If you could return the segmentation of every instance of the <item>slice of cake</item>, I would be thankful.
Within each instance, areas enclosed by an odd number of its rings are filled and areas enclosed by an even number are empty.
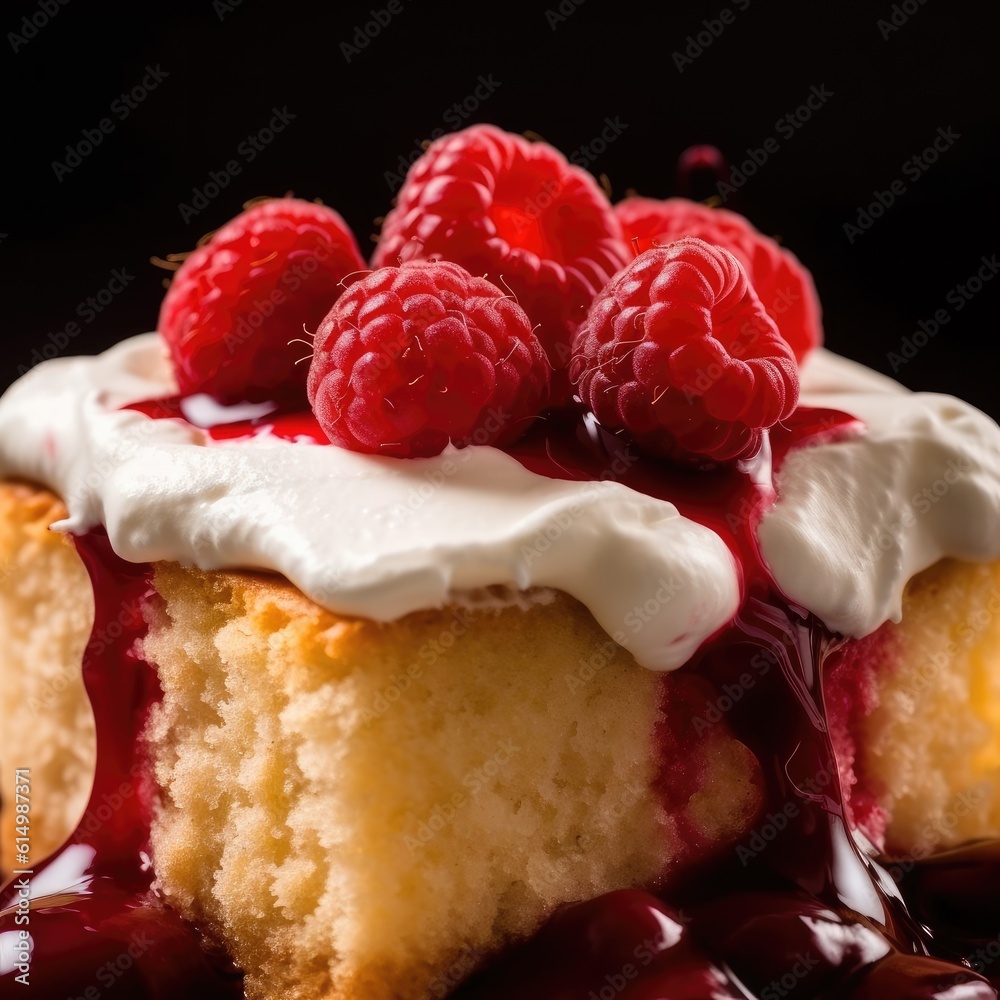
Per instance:
[[[989,946],[1000,932],[995,886],[1000,863],[1000,428],[952,398],[913,393],[822,350],[816,294],[802,266],[736,216],[677,201],[624,203],[615,214],[592,181],[547,147],[480,126],[436,143],[411,172],[369,274],[337,213],[285,198],[252,207],[189,258],[166,296],[159,335],[137,337],[100,356],[42,364],[0,399],[0,685],[6,700],[0,756],[23,770],[3,801],[13,877],[0,898],[0,977],[52,997],[81,994],[108,975],[122,995],[374,998],[560,996],[996,998]],[[303,325],[316,335],[307,379],[289,342]],[[778,295],[790,281],[804,300],[789,312]]]
[[[438,611],[415,611],[387,624],[334,615],[276,577],[156,565],[141,616],[147,625],[142,655],[155,666],[163,697],[143,725],[148,768],[160,789],[150,832],[157,891],[218,941],[247,972],[251,995],[275,995],[275,984],[298,995],[419,996],[435,984],[456,983],[506,944],[529,935],[557,905],[617,889],[683,882],[683,872],[742,858],[766,858],[783,819],[744,711],[767,711],[781,668],[758,637],[731,677],[696,661],[675,673],[642,669],[623,646],[665,614],[680,591],[665,570],[658,596],[633,601],[617,643],[562,589],[467,591],[462,603]],[[848,806],[870,840],[912,857],[998,832],[994,618],[989,613],[997,568],[942,561],[913,579],[905,593],[901,625],[888,625],[830,652],[826,705]],[[15,595],[32,580],[65,628],[65,657],[80,655],[91,614],[83,568],[58,534],[41,534],[44,521],[62,512],[45,495],[20,485],[2,491]],[[63,691],[65,713],[12,715],[8,750],[45,744],[70,748],[72,760],[92,754],[84,726],[66,714],[86,707],[78,689]],[[179,438],[176,419],[159,421],[111,407],[112,421],[132,420],[163,478],[171,448],[188,449],[213,462],[246,445],[169,444]],[[140,467],[116,470],[128,496],[106,479],[100,488],[114,491],[115,522],[136,531],[156,520],[154,491],[138,487]],[[159,372],[150,338],[93,361],[79,360],[65,373],[81,399],[92,399],[83,367]],[[816,479],[816,469],[846,449],[877,447],[876,435],[814,446],[791,455],[817,463],[809,473],[784,463],[785,474]],[[130,611],[122,619],[120,601],[109,601],[117,615],[98,629],[92,651],[131,628],[136,635],[146,630]],[[78,814],[67,798],[46,800],[38,782],[39,813],[68,833]],[[82,824],[83,842],[98,837],[108,802],[99,796]],[[18,632],[6,632],[16,677],[45,681],[26,667]],[[767,514],[795,524],[792,488]],[[320,446],[268,441],[268,457]],[[42,561],[37,546],[54,546],[61,564]],[[816,769],[814,792],[839,780]],[[927,403],[896,390],[897,407]],[[79,780],[54,782],[51,788],[64,796]],[[787,715],[763,716],[794,734]],[[58,380],[52,371],[36,375],[55,392]],[[816,558],[816,547],[800,546],[801,558]],[[827,496],[827,517],[842,508]],[[650,539],[629,539],[642,552]]]

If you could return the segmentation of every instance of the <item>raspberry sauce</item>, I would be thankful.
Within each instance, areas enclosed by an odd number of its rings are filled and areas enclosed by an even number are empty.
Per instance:
[[[821,679],[844,643],[815,621],[773,600],[748,599],[735,622],[665,683],[690,672],[709,680],[716,693],[742,691],[726,713],[729,723],[762,764],[766,789],[764,805],[748,836],[712,858],[646,890],[614,893],[562,909],[529,941],[496,958],[456,991],[459,1000],[623,997],[627,1000],[701,997],[806,998],[995,998],[1000,974],[1000,843],[984,842],[907,865],[899,886],[856,837],[846,820],[843,791],[825,717]]]
[[[770,449],[737,468],[691,473],[642,457],[577,411],[541,421],[509,452],[536,474],[579,480],[615,479],[638,491],[672,501],[684,515],[713,529],[728,543],[743,571],[744,604],[734,621],[706,643],[687,666],[663,677],[665,736],[682,748],[698,726],[688,694],[694,688],[760,763],[761,805],[751,829],[739,842],[704,853],[653,885],[628,889],[561,908],[532,938],[487,959],[452,994],[460,1000],[536,999],[624,1000],[806,997],[995,1000],[1000,982],[1000,842],[982,842],[917,861],[897,858],[898,885],[850,823],[823,684],[854,646],[778,595],[756,547],[756,524],[775,496],[771,472],[793,446],[854,434],[859,425],[845,414],[802,408],[771,437]],[[159,695],[155,672],[135,650],[144,630],[140,606],[150,592],[149,569],[118,560],[102,532],[76,539],[94,585],[97,620],[82,666],[98,727],[98,764],[92,797],[78,831],[54,857],[33,867],[30,930],[33,942],[29,996],[56,999],[103,996],[111,981],[120,997],[243,996],[240,975],[151,891],[148,818],[154,791],[146,784],[141,735],[149,707]],[[311,416],[270,414],[252,421],[221,423],[208,433],[230,440],[265,432],[295,440],[325,440]],[[665,752],[660,795],[693,779],[683,754]],[[0,934],[14,930],[17,880],[0,894]],[[179,403],[168,400],[134,407],[154,417],[181,418]],[[11,983],[17,971],[4,968],[0,982]]]
[[[153,790],[146,771],[140,736],[150,707],[160,694],[156,673],[135,649],[145,630],[142,607],[151,592],[149,566],[127,563],[115,555],[103,530],[74,539],[90,575],[95,595],[95,626],[83,656],[83,675],[96,723],[97,767],[90,800],[76,831],[62,848],[47,860],[31,859],[0,892],[0,937],[26,929],[32,941],[27,983],[14,981],[23,971],[5,961],[0,969],[3,993],[47,1000],[95,1000],[103,996],[156,1000],[243,997],[242,977],[225,957],[204,947],[199,935],[150,891],[153,872],[148,860],[149,821]],[[31,896],[27,922],[19,921],[17,907],[26,884]]]
[[[685,682],[696,682],[704,703],[721,711],[701,717],[710,727],[721,715],[762,766],[763,804],[748,836],[639,894],[616,893],[563,909],[530,941],[495,959],[456,991],[461,1000],[560,997],[612,998],[695,997],[994,998],[1000,982],[1000,842],[986,842],[919,861],[905,860],[890,867],[902,875],[898,885],[851,826],[822,681],[837,670],[851,645],[778,595],[756,546],[756,526],[775,496],[766,455],[738,469],[685,473],[645,458],[639,463],[621,440],[585,420],[553,419],[509,450],[538,474],[575,479],[614,478],[636,490],[673,502],[682,514],[713,529],[727,542],[744,572],[744,603],[735,620],[704,646],[684,668],[664,677],[664,709],[676,751],[665,755],[664,787],[685,782],[685,758],[676,752],[698,727],[684,694]],[[801,408],[771,437],[774,468],[794,446],[851,436],[860,426],[844,413]]]

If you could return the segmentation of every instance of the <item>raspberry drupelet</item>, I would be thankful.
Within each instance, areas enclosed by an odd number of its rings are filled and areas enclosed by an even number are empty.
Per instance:
[[[411,168],[398,196],[397,207],[387,215],[373,260],[374,266],[393,265],[406,260],[439,258],[453,261],[511,292],[529,316],[553,368],[551,402],[556,406],[569,398],[570,388],[566,372],[571,354],[572,337],[595,295],[631,257],[608,199],[590,174],[568,163],[562,154],[544,142],[533,142],[490,126],[477,125],[435,141]]]
[[[795,357],[757,297],[741,264],[730,252],[695,238],[685,238],[666,247],[647,250],[616,276],[596,300],[577,335],[573,371],[582,400],[608,430],[626,429],[645,451],[689,464],[705,465],[751,457],[760,449],[764,430],[792,413],[798,400],[798,371]]]
[[[333,443],[354,451],[405,458],[437,455],[449,444],[509,444],[522,435],[538,412],[549,385],[548,362],[525,313],[513,299],[484,278],[475,277],[455,263],[414,261],[395,267],[380,268],[352,285],[318,327],[308,379],[308,395],[316,417]]]
[[[181,394],[208,393],[224,403],[272,399],[297,405],[305,401],[305,369],[295,363],[308,351],[301,343],[317,326],[343,291],[344,278],[367,269],[353,235],[340,215],[328,207],[296,199],[280,198],[258,203],[233,219],[191,254],[176,273],[161,307],[158,326],[172,358]]]

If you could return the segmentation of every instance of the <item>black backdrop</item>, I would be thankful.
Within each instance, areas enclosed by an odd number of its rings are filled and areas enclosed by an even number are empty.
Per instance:
[[[2,365],[0,389],[45,353],[89,353],[155,325],[164,276],[148,258],[184,249],[234,215],[251,196],[293,192],[337,207],[365,244],[391,199],[399,169],[435,131],[482,119],[515,131],[533,130],[609,180],[617,198],[630,189],[658,197],[674,193],[676,157],[692,143],[716,143],[736,167],[751,157],[749,176],[735,176],[726,201],[795,251],[814,272],[824,304],[828,345],[916,388],[954,392],[998,417],[996,318],[1000,279],[966,282],[1000,251],[995,183],[997,5],[914,0],[853,5],[698,0],[653,13],[613,0],[545,0],[523,5],[447,5],[426,0],[376,0],[318,5],[241,0],[99,5],[82,0],[13,0],[0,13],[6,103],[3,159],[7,166],[0,234]],[[215,190],[231,160],[240,168]]]

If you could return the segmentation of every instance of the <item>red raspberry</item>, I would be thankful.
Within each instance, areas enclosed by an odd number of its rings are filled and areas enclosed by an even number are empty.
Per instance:
[[[409,262],[397,267],[380,268],[351,286],[318,327],[308,379],[308,397],[319,422],[332,442],[355,451],[400,457],[421,457],[439,454],[447,444],[508,444],[520,437],[538,411],[548,389],[548,365],[524,309],[485,278],[475,277],[452,262]]]
[[[314,330],[342,292],[345,276],[368,269],[345,221],[333,209],[296,199],[282,198],[262,202],[241,213],[189,256],[175,275],[161,307],[158,326],[170,352],[182,394],[205,392],[224,402],[269,399],[304,403],[306,369],[295,362],[309,352],[299,341]]]
[[[656,245],[663,245],[684,236],[692,236],[728,249],[742,264],[756,293],[800,363],[809,352],[823,342],[820,304],[811,275],[792,253],[783,249],[773,240],[757,231],[744,216],[724,209],[716,209],[682,198],[674,198],[662,201],[634,196],[618,203],[615,210],[636,255]]]
[[[722,462],[750,456],[760,448],[763,430],[791,414],[798,400],[798,373],[794,356],[750,286],[741,263],[726,250],[694,238],[684,238],[664,248],[649,249],[615,277],[597,299],[577,335],[574,370],[582,399],[607,429],[626,428],[646,451],[690,463]]]
[[[573,333],[584,318],[592,299],[612,275],[628,262],[630,254],[622,239],[621,228],[603,192],[588,173],[568,163],[560,152],[543,142],[532,143],[491,126],[478,125],[437,140],[412,166],[397,199],[397,207],[387,215],[373,260],[375,266],[396,264],[401,260],[439,258],[452,261],[512,292],[537,328],[536,332],[553,368],[552,403],[559,404],[569,397],[568,367]]]

